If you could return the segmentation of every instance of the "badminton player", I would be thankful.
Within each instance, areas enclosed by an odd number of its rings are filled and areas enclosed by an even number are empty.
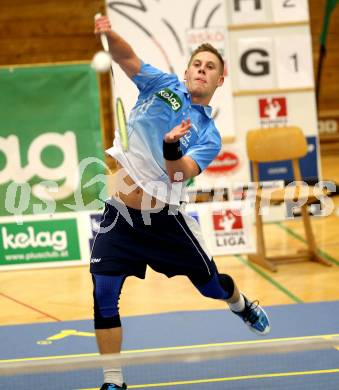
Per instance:
[[[90,270],[92,274],[94,303],[94,323],[98,347],[101,354],[121,352],[122,332],[118,303],[125,279],[131,275],[144,279],[147,265],[171,278],[176,275],[186,275],[203,296],[225,301],[233,312],[252,330],[260,335],[266,335],[270,329],[268,317],[257,301],[253,302],[239,291],[233,278],[226,274],[220,274],[203,241],[198,223],[186,214],[182,205],[185,181],[201,173],[219,153],[221,146],[220,136],[212,118],[209,103],[216,89],[222,85],[224,80],[224,62],[217,50],[209,44],[203,44],[192,53],[182,83],[175,74],[168,74],[142,61],[127,42],[112,30],[108,17],[102,16],[95,21],[95,33],[107,35],[111,56],[139,90],[139,96],[127,122],[128,150],[123,149],[117,134],[113,146],[108,152],[117,162],[118,172],[115,176],[114,193],[111,199],[106,202],[102,221],[92,249]],[[100,390],[127,389],[120,367],[104,368],[104,383]]]

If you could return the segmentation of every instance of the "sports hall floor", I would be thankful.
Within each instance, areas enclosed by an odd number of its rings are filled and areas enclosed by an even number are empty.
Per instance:
[[[250,332],[230,311],[222,310],[164,313],[153,315],[126,317],[123,322],[127,336],[124,341],[124,354],[137,350],[141,358],[144,353],[151,350],[191,350],[198,346],[243,345],[250,343],[259,345],[273,338],[282,343],[286,340],[312,340],[316,335],[326,339],[338,340],[337,348],[280,354],[253,355],[222,360],[214,360],[192,364],[185,363],[138,366],[129,367],[124,370],[130,389],[159,388],[168,390],[175,389],[328,389],[334,390],[339,388],[339,344],[338,323],[333,320],[333,313],[339,313],[339,302],[333,302],[269,306],[267,311],[272,320],[272,331],[268,338],[259,338]],[[0,342],[2,347],[1,362],[43,361],[57,357],[61,359],[68,356],[96,356],[96,347],[91,321],[86,320],[78,321],[53,322],[2,327],[0,335]],[[102,379],[100,370],[73,371],[65,373],[10,377],[0,377],[0,389],[46,389],[50,390],[67,389],[95,390]]]
[[[54,356],[63,357],[71,355],[96,355],[96,348],[92,324],[91,282],[86,267],[63,268],[0,272],[0,363],[8,362],[12,364],[22,361],[46,360]],[[216,261],[221,272],[228,272],[236,279],[240,287],[250,298],[259,300],[271,317],[272,331],[268,338],[284,341],[288,338],[338,337],[339,331],[339,196],[333,196],[335,208],[329,217],[314,218],[312,222],[319,247],[331,263],[331,267],[309,262],[281,265],[275,274],[248,262],[245,256],[217,257]],[[233,315],[221,303],[204,298],[182,277],[169,279],[150,270],[145,281],[132,278],[126,281],[120,303],[125,328],[123,348],[126,352],[139,349],[141,355],[151,348],[168,348],[184,346],[190,350],[198,345],[211,345],[238,342],[243,345],[247,342],[264,343],[264,339],[256,337]],[[189,389],[323,389],[339,389],[339,349],[333,348],[326,351],[300,352],[287,356],[253,356],[229,361],[218,364],[208,362],[188,367],[182,364],[170,368],[161,366],[142,368],[129,368],[125,373],[129,388]],[[5,378],[0,376],[0,389],[66,389],[96,389],[101,383],[101,371],[76,372],[55,376],[42,375],[37,386],[30,377]],[[302,248],[304,244],[301,227],[297,221],[265,225],[270,253],[279,253]],[[339,183],[339,156],[333,154],[322,158],[323,178]]]

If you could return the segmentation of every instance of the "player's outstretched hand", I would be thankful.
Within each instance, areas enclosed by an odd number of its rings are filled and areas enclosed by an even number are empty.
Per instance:
[[[173,128],[170,132],[166,133],[164,137],[164,141],[167,143],[172,143],[176,142],[188,132],[191,126],[190,118],[186,120],[182,120],[181,124],[178,125]]]

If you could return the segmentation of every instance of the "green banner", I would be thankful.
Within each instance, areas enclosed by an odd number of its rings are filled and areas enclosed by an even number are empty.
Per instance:
[[[0,69],[0,198],[5,201],[0,202],[0,215],[36,214],[99,208],[101,203],[98,199],[105,199],[104,153],[101,138],[98,87],[97,75],[88,65],[62,65],[9,68]]]
[[[13,223],[5,223],[1,224],[0,244],[0,266],[7,265],[23,264],[75,260],[81,260],[80,254],[78,234],[77,223],[76,219],[66,219],[54,220],[50,220],[25,222],[21,224]]]

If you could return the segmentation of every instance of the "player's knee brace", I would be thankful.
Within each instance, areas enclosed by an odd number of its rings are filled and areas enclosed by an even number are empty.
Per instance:
[[[122,286],[126,276],[114,276],[98,275],[94,274],[93,277],[94,288],[93,292],[94,302],[94,325],[95,329],[105,329],[121,327],[121,324],[119,312],[118,303]]]
[[[104,317],[101,315],[100,310],[97,309],[96,304],[94,307],[94,328],[97,329],[107,329],[121,327],[121,323],[120,316],[119,314],[111,315],[113,316]]]
[[[220,274],[216,271],[211,278],[207,283],[202,285],[194,283],[196,287],[200,292],[203,295],[210,298],[217,299],[225,300],[230,298],[233,294],[234,290],[234,283],[232,278],[228,275],[224,274]]]
[[[233,296],[235,288],[235,284],[234,281],[231,276],[230,276],[226,274],[219,274],[219,281],[222,287],[227,294],[227,299]]]

